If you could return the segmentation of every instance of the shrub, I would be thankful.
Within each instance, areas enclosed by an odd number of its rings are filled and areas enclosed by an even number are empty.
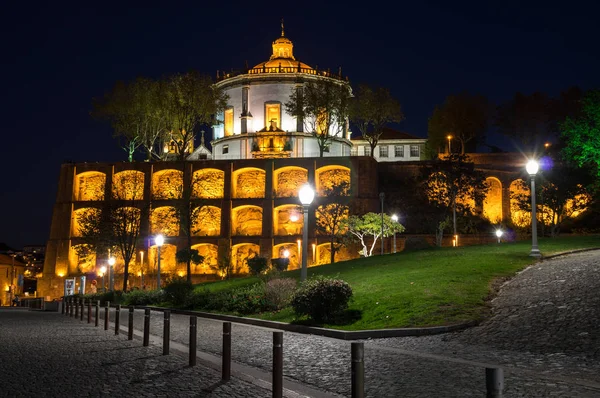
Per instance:
[[[203,289],[198,289],[192,292],[188,298],[186,305],[187,308],[201,310],[209,309],[214,294],[211,294],[209,290],[205,288],[201,288]]]
[[[249,268],[251,274],[257,276],[263,273],[268,267],[267,258],[259,256],[255,256],[247,259],[248,268]]]
[[[165,299],[171,303],[176,306],[182,306],[186,303],[194,288],[191,282],[184,277],[176,276],[168,279],[166,284],[164,288]]]
[[[352,290],[349,284],[343,280],[326,278],[322,276],[318,276],[307,280],[301,284],[300,288],[294,293],[291,303],[296,315],[306,315],[318,322],[327,321],[331,320],[342,314],[347,307],[352,294]]]
[[[141,306],[150,305],[156,305],[160,304],[165,301],[165,295],[164,291],[160,290],[133,290],[123,296],[124,304],[127,305],[137,305]]]
[[[273,268],[274,268],[279,271],[286,271],[289,264],[289,258],[273,258],[271,261]]]
[[[278,310],[285,307],[290,304],[293,295],[296,288],[296,280],[289,278],[285,278],[281,279],[272,279],[265,283],[265,297],[267,301],[273,308]]]
[[[94,303],[99,300],[102,306],[104,306],[108,300],[112,304],[118,304],[122,303],[124,299],[124,295],[122,291],[118,290],[116,291],[108,291],[103,293],[87,294],[81,297],[87,300],[91,299]],[[76,296],[79,297],[79,295]]]
[[[230,292],[231,298],[229,305],[229,310],[241,314],[250,314],[263,312],[271,309],[271,307],[265,296],[265,285],[262,283],[257,283],[250,286],[238,288]]]

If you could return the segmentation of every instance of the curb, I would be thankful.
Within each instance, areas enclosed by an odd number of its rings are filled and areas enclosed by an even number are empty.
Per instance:
[[[541,261],[545,260],[566,255],[584,252],[592,251],[596,250],[600,250],[600,248],[587,248],[583,249],[576,249],[568,251],[558,253],[546,256],[542,256]]]

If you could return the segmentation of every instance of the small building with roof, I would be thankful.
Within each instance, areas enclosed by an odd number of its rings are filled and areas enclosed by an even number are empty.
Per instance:
[[[361,136],[351,137],[351,141],[353,145],[352,155],[357,156],[372,156],[379,162],[414,161],[421,161],[427,139],[414,136],[410,134],[385,127],[378,140],[373,152],[371,152],[371,146],[368,140]]]

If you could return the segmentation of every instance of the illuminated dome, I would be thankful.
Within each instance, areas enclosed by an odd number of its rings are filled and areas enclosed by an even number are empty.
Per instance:
[[[282,29],[281,36],[273,42],[272,46],[273,52],[269,60],[261,63],[253,67],[252,69],[259,69],[261,70],[271,68],[301,68],[306,74],[307,70],[313,70],[313,68],[306,64],[296,60],[293,54],[293,43],[286,36],[285,38],[283,20],[281,26]],[[288,72],[290,70],[284,70],[284,72]]]

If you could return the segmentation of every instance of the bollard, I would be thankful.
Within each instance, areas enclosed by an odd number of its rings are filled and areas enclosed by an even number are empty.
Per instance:
[[[273,398],[283,398],[283,332],[273,332],[273,361],[272,384],[272,394]]]
[[[502,398],[503,395],[504,383],[503,369],[499,368],[485,368],[486,376],[486,392],[487,390],[486,398]]]
[[[105,315],[104,326],[104,330],[108,330],[109,326],[109,311],[110,303],[111,302],[107,301],[105,307]]]
[[[95,327],[98,327],[99,325],[99,313],[100,303],[99,299],[96,303],[95,314]]]
[[[77,319],[79,316],[79,299],[75,299],[75,318]]]
[[[169,355],[170,343],[170,311],[165,309],[164,314],[163,335],[163,355]]]
[[[351,343],[351,398],[364,398],[364,343]]]
[[[196,356],[197,334],[197,316],[190,316],[190,321],[189,344],[189,366],[196,366]]]
[[[69,304],[69,316],[72,317],[73,317],[74,311],[73,304],[73,300],[71,297]]]
[[[80,321],[83,321],[84,317],[84,311],[85,299],[81,299],[81,308],[80,317]]]
[[[134,311],[134,307],[132,306],[129,307],[128,326],[128,340],[133,340],[133,329]]]
[[[69,313],[69,302],[67,298],[65,298],[64,297],[63,302],[65,309],[64,313],[67,317]]]
[[[64,315],[65,311],[65,300],[64,297],[61,303],[61,315]]]
[[[87,315],[87,322],[88,324],[91,323],[92,311],[92,302],[91,298],[88,302]]]
[[[144,329],[143,342],[143,346],[148,346],[149,344],[149,339],[150,319],[150,309],[146,307],[145,311],[144,320]]]
[[[121,306],[120,304],[116,306],[115,323],[115,335],[119,335],[120,323],[120,312]]]
[[[223,322],[223,336],[222,359],[222,380],[227,382],[230,378],[231,372],[231,322]]]

